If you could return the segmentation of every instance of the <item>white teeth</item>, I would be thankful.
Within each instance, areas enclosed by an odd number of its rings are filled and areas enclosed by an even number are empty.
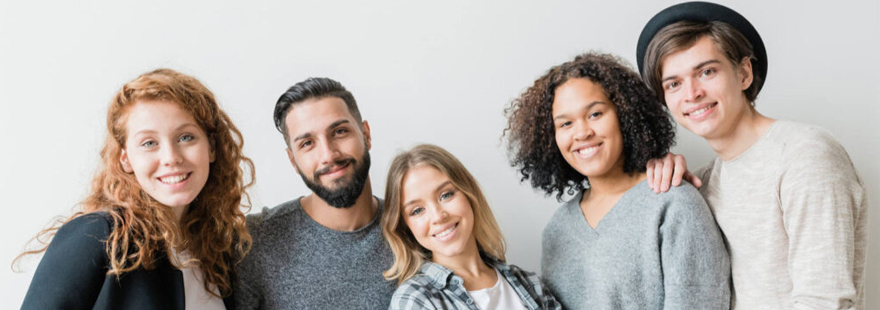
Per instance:
[[[712,104],[708,106],[701,109],[690,112],[688,115],[693,116],[699,116],[701,115],[711,108],[714,107],[714,104]]]
[[[587,155],[591,153],[596,150],[599,146],[598,145],[593,147],[582,149],[578,151],[577,152],[582,155]]]
[[[176,184],[181,182],[187,179],[189,175],[190,174],[184,174],[180,175],[167,177],[164,177],[159,179],[162,183],[167,184]]]
[[[445,237],[453,231],[457,226],[457,224],[456,224],[451,227],[439,233],[434,235],[435,237],[439,238],[443,238]]]

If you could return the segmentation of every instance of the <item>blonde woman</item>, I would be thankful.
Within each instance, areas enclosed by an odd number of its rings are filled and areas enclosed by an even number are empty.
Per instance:
[[[21,254],[44,253],[21,309],[224,309],[232,290],[230,281],[234,263],[248,251],[251,238],[246,229],[242,207],[245,190],[253,181],[253,164],[242,153],[242,137],[227,115],[220,109],[212,93],[195,78],[167,69],[159,69],[142,75],[123,86],[111,103],[107,115],[107,136],[101,156],[103,165],[92,183],[91,193],[81,204],[82,210],[56,226],[40,232],[36,237],[55,236],[45,248]],[[249,171],[250,181],[244,178]]]
[[[382,218],[383,231],[394,255],[394,264],[384,274],[387,280],[397,280],[400,285],[393,295],[389,309],[562,309],[553,296],[534,274],[505,263],[505,248],[503,237],[485,198],[476,181],[461,163],[452,155],[443,149],[433,145],[420,145],[398,155],[392,162],[387,179],[385,209]]]

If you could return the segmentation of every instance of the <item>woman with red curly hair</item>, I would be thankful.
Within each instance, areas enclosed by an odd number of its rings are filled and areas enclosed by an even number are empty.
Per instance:
[[[147,73],[124,85],[111,103],[107,115],[107,135],[101,155],[102,167],[92,182],[91,194],[81,203],[82,210],[60,223],[39,233],[36,240],[52,237],[51,243],[22,255],[44,252],[21,309],[225,309],[224,300],[232,291],[230,282],[233,265],[249,250],[251,239],[246,229],[242,205],[249,198],[244,190],[253,183],[253,164],[242,152],[242,136],[227,115],[220,109],[212,93],[195,78],[167,69],[160,69]]]
[[[552,68],[510,105],[506,112],[509,118],[505,132],[512,164],[533,187],[560,200],[566,195],[571,198],[554,215],[545,229],[543,237],[542,274],[548,286],[566,309],[727,309],[729,301],[729,260],[720,233],[702,196],[692,185],[682,186],[663,194],[655,194],[645,181],[646,162],[667,153],[674,140],[674,125],[662,105],[633,70],[611,55],[589,53]]]

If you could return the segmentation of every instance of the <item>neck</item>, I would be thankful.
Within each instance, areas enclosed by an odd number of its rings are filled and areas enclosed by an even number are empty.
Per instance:
[[[736,121],[736,125],[730,131],[716,137],[706,139],[709,144],[716,153],[722,160],[727,161],[731,160],[737,157],[747,150],[763,136],[775,120],[762,115],[750,106],[741,118]]]
[[[615,172],[600,176],[588,176],[590,185],[589,192],[591,197],[618,195],[625,192],[643,180],[644,180],[646,176],[644,172],[630,174],[623,172],[622,161],[620,166],[614,168]]]
[[[479,288],[481,280],[494,277],[494,269],[485,264],[480,256],[476,241],[472,238],[464,252],[454,256],[442,256],[435,253],[432,261],[449,269],[464,280],[464,285],[466,289],[473,290],[474,287]]]
[[[322,199],[313,193],[303,198],[300,202],[306,214],[321,225],[334,230],[341,231],[353,231],[362,228],[371,222],[375,215],[378,209],[378,201],[373,200],[370,180],[368,179],[361,193],[353,205],[348,208],[337,208],[329,205]]]
[[[175,207],[170,207],[173,213],[174,213],[175,218],[179,223],[182,218],[182,217],[188,208],[190,206],[186,205],[185,206]]]

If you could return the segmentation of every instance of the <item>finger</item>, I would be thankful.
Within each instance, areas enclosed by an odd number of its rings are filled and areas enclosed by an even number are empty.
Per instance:
[[[663,166],[655,167],[654,184],[654,188],[656,193],[660,193],[662,183],[664,182],[663,176],[663,171],[669,167],[671,168],[673,165],[673,158],[671,154],[667,153],[663,158],[658,161]],[[667,182],[666,186],[668,187],[668,178],[665,182]]]
[[[664,192],[668,191],[669,189],[672,178],[673,172],[673,168],[678,168],[673,164],[669,165],[666,165],[663,167],[662,174],[661,191]]]
[[[680,155],[676,155],[675,160],[675,167],[673,172],[672,181],[672,186],[678,186],[680,185],[684,175],[688,174],[687,166],[684,157]]]
[[[694,186],[698,188],[702,186],[702,182],[700,178],[697,176],[689,172],[684,176],[686,180],[687,180]]]
[[[649,188],[654,189],[653,182],[653,174],[654,166],[657,162],[653,159],[649,160],[646,166],[646,176],[647,180],[646,180],[649,187]]]

